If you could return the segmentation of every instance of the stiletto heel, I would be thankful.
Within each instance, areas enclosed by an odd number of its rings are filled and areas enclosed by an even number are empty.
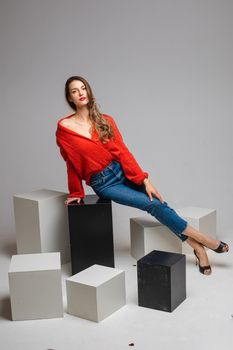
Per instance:
[[[228,244],[227,244],[224,242],[220,241],[220,242],[219,246],[215,249],[211,249],[217,253],[222,253],[227,252],[229,251],[229,247]]]
[[[196,265],[200,266],[199,267],[200,274],[201,273],[205,275],[210,275],[212,271],[211,268],[211,266],[209,265],[205,266],[201,266],[200,264],[200,260],[198,256],[197,255],[196,251],[194,249],[194,253],[195,255],[197,260],[196,261]],[[204,273],[208,270],[210,271],[208,273]]]

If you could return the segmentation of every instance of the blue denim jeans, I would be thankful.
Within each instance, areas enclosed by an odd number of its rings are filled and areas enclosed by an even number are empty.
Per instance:
[[[121,166],[117,161],[113,161],[102,171],[91,176],[90,184],[94,191],[99,197],[112,200],[117,203],[137,208],[147,212],[153,216],[160,222],[165,225],[183,241],[185,241],[188,237],[182,233],[187,226],[187,222],[176,213],[173,209],[168,206],[166,202],[162,203],[154,196],[151,202],[144,185],[138,185],[127,179],[125,176]]]

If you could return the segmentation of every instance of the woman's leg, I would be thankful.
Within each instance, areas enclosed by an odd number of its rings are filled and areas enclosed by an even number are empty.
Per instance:
[[[199,257],[202,262],[201,265],[204,266],[208,265],[208,259],[207,254],[204,248],[204,247],[209,248],[214,250],[219,247],[220,241],[216,239],[215,239],[210,236],[203,233],[199,231],[190,225],[187,224],[186,228],[183,230],[182,234],[183,242],[186,238],[186,242],[199,253]],[[147,195],[148,196],[145,190],[145,186],[139,186],[139,191],[141,191]],[[228,252],[229,248],[227,244],[223,246],[222,251],[224,252]],[[128,182],[129,186],[137,187],[138,186],[134,184],[127,180],[126,179],[126,183]],[[176,212],[173,209],[169,208],[170,210],[178,216]]]
[[[187,226],[187,221],[178,216],[174,210],[168,206],[166,202],[161,203],[155,196],[151,202],[145,190],[144,185],[137,185],[125,178],[123,171],[119,166],[115,166],[109,169],[107,168],[102,172],[93,176],[90,183],[94,191],[101,197],[113,200],[117,203],[137,208],[146,211],[156,218],[160,222],[165,225],[183,241],[185,241],[188,237],[182,233]]]
[[[198,242],[192,238],[188,237],[188,238],[186,241],[193,249],[196,253],[197,256],[199,260],[199,263],[201,267],[205,267],[204,272],[205,275],[210,275],[211,273],[211,267],[209,266],[209,262],[207,254],[203,245]],[[208,266],[209,268],[206,267]]]
[[[167,202],[161,203],[155,196],[151,202],[145,190],[145,185],[137,185],[125,178],[122,168],[119,163],[113,162],[101,173],[94,175],[91,181],[91,185],[93,189],[99,196],[110,199],[120,204],[121,204],[137,208],[148,212],[163,224],[165,225],[183,241],[186,241],[192,248],[195,243],[195,247],[203,256],[203,260],[205,260],[207,256],[203,247],[203,245],[212,249],[216,249],[220,242],[200,232],[192,227],[171,208],[165,203]],[[224,248],[228,252],[228,246]]]
[[[200,243],[206,247],[211,249],[215,249],[219,246],[220,242],[220,241],[204,234],[192,227],[193,226],[188,225],[184,231],[184,234],[191,238]],[[228,251],[228,246],[225,246],[223,249],[224,253]],[[187,243],[189,243],[188,241]]]

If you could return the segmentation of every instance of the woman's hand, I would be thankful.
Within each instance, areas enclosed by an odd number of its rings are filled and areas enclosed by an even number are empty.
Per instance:
[[[78,205],[80,203],[81,199],[82,198],[76,197],[69,197],[69,199],[68,197],[66,201],[65,199],[65,203],[64,201],[65,205],[67,205],[72,202],[77,201]]]
[[[161,202],[162,204],[164,201],[162,197],[155,187],[150,183],[149,179],[145,178],[147,179],[144,179],[144,183],[146,191],[151,201],[152,201],[153,197],[154,194]]]

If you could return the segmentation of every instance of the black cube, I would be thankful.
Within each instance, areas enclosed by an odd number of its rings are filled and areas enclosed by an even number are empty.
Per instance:
[[[138,291],[138,305],[145,307],[164,311],[171,312],[182,302],[186,299],[186,256],[182,254],[154,250],[142,258],[137,263]]]
[[[86,195],[80,204],[76,203],[69,203],[68,208],[69,227],[70,235],[71,258],[72,274],[75,274],[95,264],[103,265],[110,267],[114,267],[114,250],[113,237],[112,214],[112,210],[111,201],[99,198],[97,195]]]

